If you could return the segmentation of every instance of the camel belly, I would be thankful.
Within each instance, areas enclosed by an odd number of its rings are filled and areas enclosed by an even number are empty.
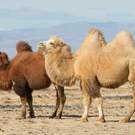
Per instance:
[[[47,78],[37,78],[40,80],[33,79],[29,80],[31,79],[28,80],[29,87],[33,89],[37,90],[45,88],[47,88],[51,85],[51,81]]]
[[[127,63],[124,62],[126,61],[117,61],[119,62],[115,62],[110,65],[107,67],[105,67],[105,65],[100,66],[98,70],[97,77],[97,78],[99,82],[102,87],[112,88],[116,88],[123,84],[124,83],[128,81],[129,69],[127,68],[129,68]]]

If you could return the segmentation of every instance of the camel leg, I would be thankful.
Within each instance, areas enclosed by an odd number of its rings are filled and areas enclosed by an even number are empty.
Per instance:
[[[23,118],[24,120],[26,117],[26,104],[27,100],[26,91],[26,82],[23,80],[21,80],[21,83],[17,80],[15,81],[14,82],[13,88],[16,94],[19,95],[21,102],[21,116],[18,118],[21,119]]]
[[[20,115],[19,119],[25,119],[26,117],[26,97],[20,97],[21,103],[21,117]]]
[[[64,105],[66,101],[66,97],[64,91],[64,87],[58,86],[58,94],[60,101],[60,105],[59,112],[57,118],[60,119],[61,119],[63,111]]]
[[[82,123],[83,122],[87,122],[88,120],[88,114],[90,105],[92,101],[91,97],[89,96],[84,95],[83,98],[83,100],[84,112],[81,118]]]
[[[104,122],[105,122],[103,108],[103,100],[101,94],[100,96],[95,98],[97,106],[98,112],[99,112],[99,116],[97,120],[97,121]]]
[[[49,118],[53,118],[57,116],[57,112],[59,108],[60,103],[60,99],[58,93],[58,89],[55,85],[56,95],[56,103],[55,110]]]
[[[91,96],[89,94],[89,90],[87,86],[87,83],[85,81],[81,81],[80,85],[82,92],[83,96],[83,100],[84,112],[81,118],[82,123],[83,122],[87,122],[88,120],[88,114],[90,105],[92,101],[92,100]]]
[[[128,114],[124,119],[120,120],[120,122],[125,122],[123,123],[129,122],[131,118],[135,111],[135,67],[134,69],[135,65],[135,60],[130,60],[129,65],[129,74],[128,79],[133,85],[132,89],[133,91],[133,107],[130,107],[131,109]]]
[[[132,108],[128,114],[124,119],[120,120],[120,122],[127,123],[125,122],[129,122],[135,111],[135,84],[132,89],[133,91],[133,107],[130,108]]]
[[[31,118],[35,118],[33,107],[33,103],[32,90],[28,90],[26,95],[27,99],[27,101],[29,108],[29,117]]]

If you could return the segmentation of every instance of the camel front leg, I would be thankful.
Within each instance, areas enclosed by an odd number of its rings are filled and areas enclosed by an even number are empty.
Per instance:
[[[27,97],[27,102],[29,106],[29,117],[31,118],[35,118],[35,116],[33,108],[33,103],[32,90],[28,90],[26,95]]]
[[[52,116],[49,117],[52,118],[57,117],[59,119],[61,119],[63,111],[63,109],[65,104],[66,98],[64,91],[64,87],[60,86],[55,86],[56,94],[56,105],[55,110],[52,115]],[[59,111],[58,116],[57,115],[58,109]]]
[[[58,93],[58,89],[55,85],[56,95],[56,104],[54,112],[52,114],[49,118],[53,118],[57,116],[57,112],[59,108],[60,104],[60,99]]]
[[[57,118],[60,119],[61,119],[63,111],[64,106],[66,101],[66,97],[64,91],[64,87],[58,86],[58,95],[60,100],[60,104],[59,111]]]
[[[20,97],[21,103],[21,117],[20,115],[19,119],[26,119],[26,97]]]

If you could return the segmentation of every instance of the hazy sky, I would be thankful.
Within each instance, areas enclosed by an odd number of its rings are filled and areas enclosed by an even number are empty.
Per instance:
[[[18,13],[23,11],[24,15],[31,11],[31,12],[35,11],[44,11],[63,14],[67,14],[79,17],[83,18],[81,19],[83,20],[81,21],[86,20],[90,22],[106,22],[110,21],[117,22],[131,22],[135,21],[135,0],[0,0],[0,18],[1,22],[0,23],[0,27],[1,29],[7,26],[15,27],[16,23],[20,20],[16,17],[18,15],[13,15],[14,13],[10,16],[10,12],[15,11]],[[24,21],[24,24],[28,25],[26,21]],[[57,20],[55,18],[55,20],[57,24]],[[22,25],[20,22],[20,28]],[[23,22],[22,21],[25,19],[19,21]],[[33,24],[35,20],[32,18],[34,20]],[[35,24],[37,23],[38,24],[36,21]],[[20,16],[21,18],[21,13]]]

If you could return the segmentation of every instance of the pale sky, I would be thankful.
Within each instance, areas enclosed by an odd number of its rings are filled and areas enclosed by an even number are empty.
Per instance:
[[[19,19],[16,17],[18,15],[14,14],[10,15],[10,11],[12,14],[12,11],[17,12],[17,13],[22,12],[27,15],[28,12],[32,12],[41,11],[42,15],[42,11],[53,12],[53,13],[62,14],[67,14],[78,17],[82,18],[82,21],[85,20],[91,22],[134,22],[135,20],[135,0],[0,0],[0,18],[1,22],[0,23],[0,27],[1,29],[5,27],[15,27],[15,25],[20,25],[21,28],[22,24],[21,23],[28,25],[28,24],[25,19],[19,20],[22,21],[18,23]],[[35,21],[32,22],[36,24],[36,19],[31,18]],[[56,23],[57,25],[57,21],[55,18]],[[15,16],[16,18],[16,20],[15,21]],[[45,17],[42,18],[45,19]],[[42,20],[41,17],[40,20]],[[20,16],[21,18],[21,13]]]

